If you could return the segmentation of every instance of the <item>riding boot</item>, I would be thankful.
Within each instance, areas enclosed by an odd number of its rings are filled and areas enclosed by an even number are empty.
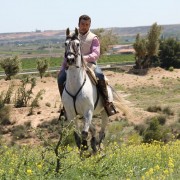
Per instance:
[[[66,112],[64,106],[63,106],[60,111],[60,115],[59,118],[60,120],[62,116],[63,118],[63,115],[66,121],[67,119]],[[63,89],[64,91],[64,85],[58,85],[59,90],[61,98],[62,100]]]
[[[98,80],[98,84],[97,86],[104,100],[104,107],[106,111],[108,116],[111,116],[117,113],[118,113],[118,112],[115,107],[113,103],[114,102],[109,102],[108,93],[107,86],[105,80]]]

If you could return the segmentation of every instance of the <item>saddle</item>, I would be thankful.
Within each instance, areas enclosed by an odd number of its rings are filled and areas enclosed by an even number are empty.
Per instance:
[[[91,63],[87,63],[87,67],[86,70],[87,74],[89,77],[91,81],[95,86],[96,84],[97,86],[98,82],[97,78],[94,72],[94,70],[96,66],[97,65],[95,65]]]
[[[96,67],[96,65],[91,63],[87,63],[86,70],[87,74],[89,77],[91,81],[94,85],[97,85],[98,83],[98,78],[96,76],[94,72],[94,70]],[[105,81],[108,86],[108,80],[106,76],[105,77]]]

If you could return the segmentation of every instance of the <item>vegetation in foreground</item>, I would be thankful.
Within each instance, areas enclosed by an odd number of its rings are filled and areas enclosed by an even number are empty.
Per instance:
[[[178,179],[180,176],[180,141],[178,140],[167,144],[159,142],[154,142],[151,144],[143,144],[137,145],[133,144],[129,145],[122,144],[118,145],[116,142],[112,142],[100,152],[88,158],[80,158],[78,149],[70,146],[62,147],[58,150],[61,152],[59,157],[61,162],[59,172],[56,172],[56,163],[57,159],[54,153],[53,147],[42,147],[42,146],[30,148],[29,146],[13,147],[9,147],[1,144],[0,153],[0,179],[34,179],[32,180],[40,179],[77,179],[140,179]]]

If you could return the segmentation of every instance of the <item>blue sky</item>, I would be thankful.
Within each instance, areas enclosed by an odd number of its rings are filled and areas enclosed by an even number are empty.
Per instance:
[[[160,25],[171,24],[180,24],[180,0],[0,0],[1,9],[0,12],[0,33],[15,32],[29,32],[37,30],[35,29],[44,30],[62,30],[67,28],[74,29],[78,24],[78,20],[79,16],[83,14],[88,14],[92,19],[91,29],[92,28],[124,27],[146,26],[151,25],[156,22]]]

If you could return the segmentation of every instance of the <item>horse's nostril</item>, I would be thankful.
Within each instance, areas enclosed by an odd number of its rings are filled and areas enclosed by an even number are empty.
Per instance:
[[[75,62],[75,60],[72,56],[71,58],[67,58],[67,62],[70,66],[71,65]]]

